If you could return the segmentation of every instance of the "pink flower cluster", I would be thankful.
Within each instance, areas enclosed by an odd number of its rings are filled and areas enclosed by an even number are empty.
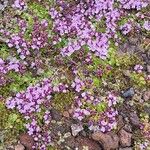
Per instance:
[[[118,114],[118,113],[114,108],[110,108],[102,114],[101,115],[99,118],[100,119],[96,122],[97,121],[89,121],[89,129],[91,130],[104,132],[108,132],[115,128],[117,124],[116,118]]]
[[[0,58],[0,73],[2,74],[6,74],[10,71],[20,72],[20,73],[24,71],[26,67],[26,63],[24,62],[22,62],[18,60],[15,58],[13,59],[12,57],[9,61],[9,59],[6,61],[4,61],[4,60]]]
[[[68,3],[64,0],[60,0],[56,5],[59,6],[60,9],[51,8],[50,11],[50,15],[53,20],[53,31],[58,35],[59,33],[60,38],[64,37],[68,38],[68,44],[64,47],[61,50],[61,54],[64,56],[69,56],[76,51],[81,49],[83,45],[87,45],[89,49],[101,58],[105,59],[107,56],[107,54],[109,46],[109,38],[113,38],[117,39],[118,37],[116,33],[119,27],[118,26],[118,22],[122,16],[128,15],[128,14],[125,9],[142,9],[140,8],[145,7],[149,4],[140,0],[136,1],[134,0],[130,1],[124,0],[118,0],[118,7],[115,7],[116,2],[113,0],[104,1],[106,0],[99,1],[93,0],[88,0],[88,2],[82,1],[72,3]],[[104,20],[105,20],[106,31],[103,33],[96,31],[95,25],[95,21],[99,21],[103,19]],[[119,28],[123,30],[123,34],[127,34],[132,28],[132,24],[127,23]]]
[[[139,64],[138,64],[134,66],[134,69],[137,73],[141,73],[143,69],[143,66]]]
[[[25,1],[26,0],[15,0],[13,5],[11,6],[13,7],[20,10],[24,10],[27,9],[27,5]]]
[[[34,49],[39,49],[44,47],[44,45],[45,47],[48,41],[48,32],[45,31],[47,31],[48,23],[46,20],[42,20],[39,24],[39,21],[35,19],[35,22],[33,27],[32,38],[31,47],[34,51]]]
[[[148,1],[136,0],[117,0],[121,3],[121,7],[127,9],[135,9],[140,10],[142,8],[147,6],[148,5]]]
[[[12,109],[16,108],[24,117],[26,120],[30,122],[26,125],[29,135],[32,135],[36,143],[35,144],[35,148],[43,147],[40,149],[46,150],[46,146],[50,144],[51,140],[50,135],[47,131],[45,133],[44,128],[45,126],[49,125],[51,118],[50,112],[47,109],[43,117],[43,124],[42,126],[38,125],[37,120],[38,119],[36,115],[36,113],[40,113],[42,110],[41,111],[41,106],[46,106],[46,107],[50,105],[50,102],[52,90],[51,80],[49,79],[45,79],[40,83],[39,83],[34,86],[29,86],[26,91],[17,93],[15,97],[11,97],[7,99],[6,104],[6,105],[8,109]]]
[[[7,43],[10,48],[15,47],[17,49],[17,53],[18,53],[21,59],[25,59],[28,55],[30,55],[29,47],[28,42],[21,36],[23,35],[16,34],[12,34],[11,37],[7,42]]]
[[[78,119],[80,121],[84,119],[85,117],[90,115],[90,111],[89,111],[86,109],[76,108],[78,109],[75,109],[73,116],[73,117]]]
[[[145,21],[143,25],[143,28],[147,30],[148,31],[150,31],[150,21]]]
[[[50,132],[47,131],[47,129],[45,130],[50,124],[51,120],[51,115],[49,110],[52,94],[53,93],[61,92],[66,93],[68,90],[68,86],[65,84],[63,84],[61,83],[56,86],[52,85],[52,83],[51,79],[44,79],[43,81],[33,86],[32,85],[27,88],[26,91],[24,91],[17,93],[15,97],[9,97],[6,102],[6,107],[9,109],[14,109],[16,108],[24,117],[28,123],[26,125],[27,131],[28,129],[28,134],[32,136],[34,138],[35,142],[34,148],[37,149],[40,147],[40,149],[45,150],[46,150],[46,146],[47,146],[51,143],[51,139]],[[42,113],[44,108],[44,114],[42,115],[43,121],[42,125],[39,125],[38,123],[39,119],[37,115],[37,113]]]
[[[111,107],[116,105],[117,103],[117,98],[113,93],[109,93],[108,97],[107,98],[108,102],[107,100],[108,104],[108,107]]]
[[[75,108],[76,108],[73,114],[73,117],[81,121],[82,120],[87,116],[91,115],[91,110],[87,107],[88,108],[84,108],[85,103],[86,104],[90,104],[94,105],[98,103],[99,101],[99,99],[94,97],[90,92],[84,92],[80,93],[80,96],[76,96],[75,99]]]
[[[60,36],[63,36],[67,34],[68,36],[72,37],[73,34],[76,38],[76,39],[69,38],[68,42],[67,46],[62,49],[61,52],[63,56],[69,56],[76,51],[81,49],[81,47],[87,44],[89,46],[90,50],[94,52],[99,56],[105,58],[106,56],[108,46],[108,42],[107,35],[105,34],[101,34],[96,32],[94,27],[91,22],[88,21],[84,15],[85,15],[85,12],[83,4],[81,2],[81,4],[69,11],[67,15],[63,15],[63,6],[61,6],[62,12],[60,12],[56,11],[53,7],[50,11],[51,18],[54,19],[54,23],[53,25],[54,31],[60,34]]]
[[[149,144],[149,143],[150,142],[146,141],[139,144],[139,146],[140,150],[146,150],[148,148]]]
[[[38,124],[38,122],[34,119],[29,123],[28,123],[25,125],[28,130],[28,134],[32,136],[35,142],[35,145],[31,148],[36,149],[40,148],[42,150],[46,150],[47,146],[50,145],[51,141],[51,136],[49,131],[45,132]],[[49,118],[50,120],[50,115],[48,116]]]
[[[132,29],[132,25],[129,23],[125,23],[124,25],[120,26],[120,28],[121,30],[124,35],[128,34]]]
[[[103,132],[107,132],[110,131],[116,127],[117,123],[116,118],[118,114],[118,113],[114,106],[117,104],[117,98],[113,93],[109,93],[106,99],[107,99],[106,107],[104,111],[100,112],[97,111],[97,109],[92,109],[104,102],[98,98],[90,93],[91,92],[82,92],[80,96],[76,96],[75,101],[75,108],[76,108],[73,114],[73,117],[78,120],[81,121],[86,118],[89,118],[89,129],[92,130],[98,130]],[[96,120],[92,118],[95,118],[96,116],[97,120]]]
[[[21,114],[30,115],[30,113],[36,112],[40,112],[41,111],[40,106],[41,105],[46,101],[46,98],[50,99],[49,95],[50,95],[52,91],[51,80],[47,79],[46,79],[42,81],[44,82],[39,83],[34,86],[29,86],[26,91],[22,92],[16,94],[16,97],[9,98],[6,103],[7,107],[11,109],[17,107],[17,108]]]
[[[27,23],[23,20],[18,20],[19,30],[20,28],[20,33],[12,34],[10,34],[10,36],[8,40],[7,39],[7,43],[10,48],[15,47],[17,49],[17,53],[18,53],[21,59],[25,59],[27,56],[31,55],[30,49],[36,50],[40,50],[38,49],[42,48],[48,44],[48,32],[47,30],[48,26],[48,22],[46,20],[42,20],[40,23],[35,17],[34,22],[33,31],[31,33],[31,39],[29,42],[24,36],[25,32],[27,29]],[[33,51],[32,53],[34,53]]]
[[[60,83],[56,86],[57,85],[53,86],[53,91],[55,92],[59,92],[57,93],[61,92],[64,93],[68,92],[68,85],[66,84]]]
[[[71,86],[73,87],[71,88],[75,88],[75,91],[79,92],[84,89],[85,84],[84,83],[84,82],[77,77],[76,77],[74,81]]]

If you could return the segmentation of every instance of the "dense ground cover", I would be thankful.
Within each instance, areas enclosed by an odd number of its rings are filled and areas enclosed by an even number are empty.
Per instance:
[[[0,6],[1,12],[0,23],[0,149],[11,149],[20,150],[25,149],[47,150],[51,149],[65,150],[69,149],[73,150],[78,149],[100,150],[121,149],[150,150],[150,126],[149,122],[150,108],[150,17],[150,10],[149,1],[137,0],[119,0],[115,1],[111,0],[46,0],[42,1],[34,0],[30,1],[24,0],[15,0],[13,1],[0,1]]]

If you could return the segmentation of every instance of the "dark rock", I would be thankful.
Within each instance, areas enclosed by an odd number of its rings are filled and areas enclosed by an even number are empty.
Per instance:
[[[114,150],[112,149],[116,150],[119,146],[119,139],[117,135],[118,134],[111,133],[105,134],[101,132],[96,132],[92,134],[92,139],[96,141],[97,141],[102,144],[103,148],[106,150]]]
[[[119,132],[119,137],[121,146],[123,147],[127,147],[131,146],[131,142],[132,134],[128,132],[127,132],[123,129],[122,128]]]
[[[137,114],[133,112],[129,114],[129,119],[132,125],[138,127],[140,126],[140,120]]]
[[[80,135],[84,136],[85,138],[87,135],[87,134],[84,130],[82,131],[81,131]]]
[[[148,106],[144,106],[144,110],[149,116],[150,114],[150,107]]]
[[[135,93],[133,88],[131,88],[127,90],[121,95],[125,98],[132,98],[133,97]]]
[[[52,108],[50,112],[51,112],[51,116],[53,120],[59,121],[63,118],[62,117],[61,113],[57,110],[53,108]]]
[[[56,121],[56,123],[51,123],[51,129],[50,127],[51,133],[51,135],[54,140],[58,135],[58,133],[61,133],[63,135],[68,132],[70,132],[70,125],[68,124],[62,124],[64,123],[60,124],[59,125]]]
[[[21,144],[25,146],[26,150],[32,150],[32,146],[34,145],[34,141],[32,137],[26,133],[24,133],[20,135],[19,138]]]
[[[70,126],[69,126],[65,124],[61,124],[63,125],[58,125],[57,129],[56,127],[57,131],[60,131],[60,133],[65,134],[63,133],[70,132]]]

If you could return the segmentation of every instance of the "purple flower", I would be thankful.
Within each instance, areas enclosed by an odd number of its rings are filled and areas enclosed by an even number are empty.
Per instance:
[[[24,0],[15,0],[13,6],[12,4],[13,7],[18,9],[23,10],[27,9],[27,6]]]
[[[130,23],[126,23],[120,27],[121,30],[124,35],[125,35],[131,31],[132,29],[132,27]]]
[[[148,31],[150,31],[150,21],[145,21],[143,25],[143,28],[147,30]]]
[[[143,68],[144,67],[139,64],[138,64],[134,66],[134,70],[138,73],[141,73],[143,69]]]
[[[79,92],[83,89],[85,84],[84,83],[83,81],[76,77],[74,81],[71,86],[74,88],[75,88],[76,91]]]

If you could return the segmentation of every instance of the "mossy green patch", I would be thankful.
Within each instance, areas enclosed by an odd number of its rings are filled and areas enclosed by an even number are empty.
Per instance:
[[[48,19],[49,18],[48,9],[47,9],[43,6],[38,3],[34,2],[30,2],[32,3],[29,3],[29,9],[31,12],[32,10],[34,14],[37,14],[35,15],[41,19]]]
[[[0,105],[0,131],[4,131],[0,133],[2,134],[2,135],[0,139],[0,145],[1,147],[5,146],[6,142],[9,142],[14,141],[20,132],[23,132],[25,130],[24,125],[24,120],[23,118],[18,112],[14,111],[10,111],[7,109],[6,109],[5,105],[1,100]]]
[[[0,59],[1,57],[4,61],[9,55],[9,49],[7,45],[5,44],[0,44]]]
[[[143,74],[133,73],[135,72],[131,73],[131,77],[130,75],[131,79],[132,82],[135,87],[142,88],[146,87],[146,85],[147,83],[145,78]]]
[[[74,94],[71,92],[67,92],[69,93],[61,93],[55,94],[53,101],[52,99],[54,108],[58,110],[59,111],[64,111],[66,109],[73,103],[74,99]]]
[[[106,110],[107,106],[107,104],[103,102],[100,102],[100,103],[96,105],[96,108],[97,112],[104,112]]]
[[[25,90],[29,85],[34,84],[35,84],[40,81],[44,78],[48,78],[52,76],[53,72],[53,71],[49,69],[50,70],[46,70],[39,76],[33,77],[32,73],[31,72],[27,72],[23,74],[19,74],[15,72],[12,71],[7,74],[8,79],[12,80],[11,81],[10,83],[3,87],[2,85],[0,88],[0,92],[3,97],[7,97],[11,95],[11,93],[15,93]]]

